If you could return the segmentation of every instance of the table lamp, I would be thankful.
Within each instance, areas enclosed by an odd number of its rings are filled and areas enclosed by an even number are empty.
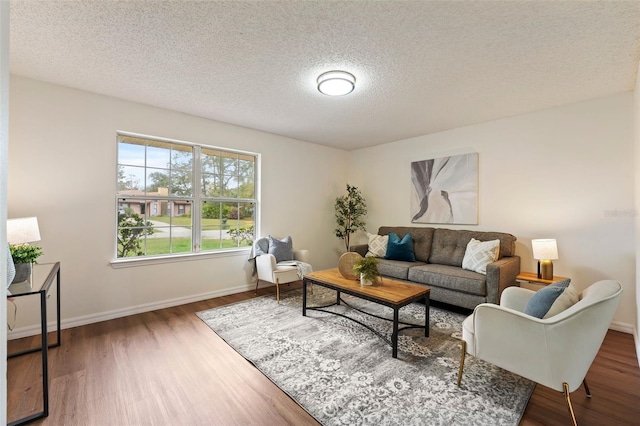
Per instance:
[[[548,280],[553,280],[553,265],[552,260],[558,259],[558,253],[556,241],[555,239],[535,239],[531,241],[532,245],[533,257],[538,260],[538,278]]]
[[[21,244],[39,241],[41,240],[37,219],[37,217],[25,217],[27,218],[7,219],[7,242],[12,245]]]

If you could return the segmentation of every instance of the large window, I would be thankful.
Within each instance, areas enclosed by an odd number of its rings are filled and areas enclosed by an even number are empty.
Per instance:
[[[256,204],[256,155],[223,149],[119,133],[117,137],[118,151],[116,204],[117,217],[116,258],[154,256],[232,249],[251,245],[254,235],[254,228]]]

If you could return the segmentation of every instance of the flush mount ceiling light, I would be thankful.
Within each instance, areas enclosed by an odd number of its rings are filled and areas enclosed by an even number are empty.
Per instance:
[[[320,75],[317,80],[317,87],[320,92],[326,95],[333,96],[342,96],[351,93],[355,87],[355,77],[349,72],[335,70],[326,72]]]

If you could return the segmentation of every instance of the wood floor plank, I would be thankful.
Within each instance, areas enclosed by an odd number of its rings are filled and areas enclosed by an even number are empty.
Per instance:
[[[62,346],[50,350],[50,416],[34,424],[47,425],[257,425],[318,425],[315,420],[268,379],[231,348],[194,314],[199,311],[256,297],[253,292],[246,292],[70,329],[62,330]],[[593,399],[586,398],[582,387],[571,395],[580,426],[637,424],[640,417],[640,375],[632,336],[610,330],[587,376]],[[8,360],[8,411],[11,421],[41,409],[40,360],[38,353]],[[535,426],[569,425],[568,409],[561,393],[537,385],[525,412],[520,425]],[[38,345],[40,338],[30,337],[9,342],[9,352]],[[259,289],[259,295],[275,293],[275,287]],[[296,283],[283,289],[300,287]]]

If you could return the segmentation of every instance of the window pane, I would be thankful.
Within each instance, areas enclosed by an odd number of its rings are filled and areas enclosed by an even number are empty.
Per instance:
[[[149,202],[149,220],[153,227],[153,234],[147,236],[147,255],[157,255],[175,253],[188,252],[192,251],[192,240],[191,203],[186,201],[154,200]]]
[[[228,198],[238,198],[238,183],[237,176],[223,176],[223,185],[222,196]]]
[[[171,175],[170,194],[174,196],[192,196],[193,176],[193,149],[189,147],[177,145],[172,145],[171,168]]]
[[[239,159],[239,172],[238,177],[239,191],[238,198],[255,198],[255,164],[254,157],[247,158],[246,156]]]
[[[220,187],[219,179],[218,175],[211,174],[207,173],[203,173],[201,177],[202,183],[201,181],[202,195],[206,197],[216,197],[220,196],[219,186]]]
[[[124,165],[130,165],[145,166],[145,146],[143,145],[120,142],[118,145],[118,163]]]
[[[222,229],[221,203],[217,202],[206,201],[202,203],[201,213],[202,211],[201,224],[201,251],[212,250],[221,248],[222,244],[221,233]]]
[[[147,148],[147,153],[146,166],[156,168],[168,168],[170,165],[170,153],[171,155],[170,145],[165,143],[159,142],[150,141],[150,144]]]
[[[145,175],[143,167],[125,166],[118,165],[118,193],[125,193],[130,194],[134,193],[141,194],[145,184]]]
[[[220,163],[221,159],[220,155],[220,151],[208,149],[201,149],[202,156],[201,161],[202,167],[202,171],[207,173],[216,174],[220,174]]]
[[[229,225],[229,235],[234,241],[236,247],[250,246],[255,237],[254,232],[254,213],[255,209],[253,203],[234,203],[230,210],[228,223]]]
[[[146,221],[144,214],[140,212],[145,210],[144,203],[124,201],[123,199],[119,204],[118,211],[117,250],[117,257],[124,257],[141,256],[145,254],[144,240],[146,235],[151,232],[149,228],[150,222]]]
[[[168,195],[169,181],[169,170],[165,169],[159,169],[147,168],[146,187],[146,191],[147,195],[153,195],[166,196]]]

